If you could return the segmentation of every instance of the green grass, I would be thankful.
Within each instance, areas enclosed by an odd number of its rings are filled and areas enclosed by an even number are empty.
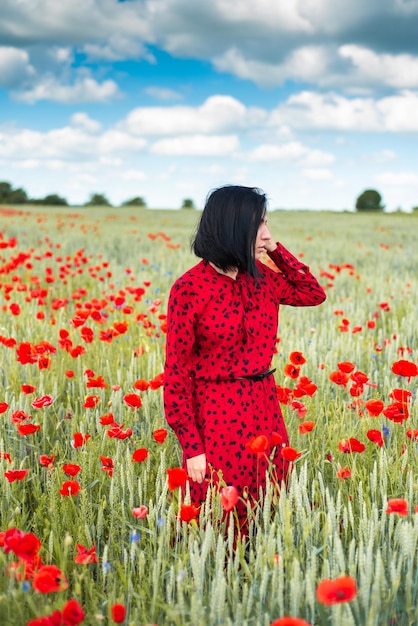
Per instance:
[[[14,555],[0,553],[0,616],[4,626],[23,625],[36,616],[50,614],[70,598],[77,598],[86,613],[85,624],[110,624],[109,607],[117,601],[127,605],[126,624],[267,626],[281,615],[300,617],[317,626],[412,625],[418,623],[417,578],[418,505],[416,440],[407,438],[406,429],[417,429],[416,383],[393,375],[391,365],[401,358],[415,361],[418,331],[417,300],[418,232],[415,215],[370,215],[299,212],[271,212],[268,223],[275,237],[309,264],[327,290],[327,301],[318,308],[281,308],[278,351],[274,358],[277,384],[294,388],[294,381],[284,379],[283,370],[291,351],[301,350],[307,360],[301,371],[319,387],[313,398],[301,397],[308,410],[304,420],[315,421],[314,431],[301,436],[296,410],[282,406],[292,446],[302,452],[291,476],[288,490],[279,495],[270,489],[252,514],[250,538],[234,546],[234,527],[225,527],[218,497],[214,494],[201,509],[199,523],[178,522],[179,494],[167,490],[166,469],[180,464],[180,449],[172,432],[162,445],[153,440],[152,431],[165,426],[161,389],[141,391],[142,407],[135,411],[124,405],[123,394],[133,392],[136,379],[150,380],[163,370],[165,337],[161,325],[170,286],[177,276],[196,262],[188,245],[198,217],[198,212],[115,209],[35,209],[1,216],[3,243],[16,236],[17,246],[0,248],[2,308],[0,338],[38,344],[45,340],[57,348],[48,370],[16,361],[16,350],[1,343],[0,401],[10,405],[0,417],[0,450],[10,454],[13,464],[1,459],[1,531],[14,527],[36,534],[42,542],[42,560],[62,568],[70,587],[60,593],[40,594],[5,572]],[[404,388],[414,392],[408,421],[398,424],[354,410],[349,389],[333,384],[328,377],[340,361],[351,361],[377,386],[367,386],[359,399],[379,398],[389,405],[391,389]],[[345,574],[355,578],[359,592],[352,602],[326,608],[316,600],[317,582]],[[97,305],[101,320],[85,322],[96,334],[92,343],[86,344],[71,322],[78,308]],[[80,464],[80,494],[72,498],[60,496],[59,490],[66,477],[61,466],[68,462]],[[42,430],[26,437],[19,435],[10,415],[18,409],[31,414]],[[108,437],[98,418],[110,412],[133,436],[123,440]],[[85,565],[74,563],[75,543],[95,547],[100,563]],[[60,330],[67,330],[74,345],[84,345],[86,352],[75,359],[59,346]],[[410,508],[407,517],[386,513],[387,498],[405,497]],[[338,442],[355,436],[367,446],[363,453],[345,454],[338,449]],[[99,340],[99,333],[126,319],[128,330],[108,342]],[[382,449],[367,439],[368,429],[390,428]],[[108,388],[86,389],[86,369],[104,377]],[[23,468],[30,469],[23,481],[8,482],[3,472]],[[39,410],[30,407],[35,396],[52,395],[55,403]],[[126,314],[112,302],[121,289],[134,312]],[[75,431],[92,435],[85,446],[76,449],[71,445]],[[115,466],[113,477],[101,470],[100,454],[112,458]],[[147,447],[150,456],[142,463],[132,463],[132,451]],[[143,504],[149,507],[148,517],[138,521],[130,511]],[[39,454],[56,455],[52,470],[40,465]],[[85,397],[95,393],[101,398],[95,408],[83,408]],[[342,481],[335,475],[340,466],[351,468],[351,478]],[[126,287],[143,287],[146,293],[137,302]],[[31,396],[21,392],[22,383],[37,387]],[[349,320],[349,332],[339,331],[342,318]],[[20,315],[11,315],[11,303],[20,305]],[[367,321],[375,319],[376,328],[367,329]],[[162,302],[150,311],[156,298]],[[73,379],[64,374],[73,369]]]

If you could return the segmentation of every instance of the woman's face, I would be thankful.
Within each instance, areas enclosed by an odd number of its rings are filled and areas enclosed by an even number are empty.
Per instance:
[[[267,219],[265,213],[259,225],[255,245],[255,259],[259,260],[265,251],[267,247],[265,245],[267,241],[271,240],[271,234],[267,225]]]

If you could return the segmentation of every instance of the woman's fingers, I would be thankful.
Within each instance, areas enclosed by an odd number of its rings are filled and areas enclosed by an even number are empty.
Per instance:
[[[201,454],[186,460],[186,464],[187,468],[187,472],[190,478],[195,482],[202,483],[205,477],[206,473],[206,454]]]

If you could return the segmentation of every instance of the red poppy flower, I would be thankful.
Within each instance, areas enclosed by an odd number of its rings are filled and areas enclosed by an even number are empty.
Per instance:
[[[278,433],[274,431],[273,431],[270,438],[270,444],[272,448],[282,444],[283,440],[283,436]]]
[[[97,378],[89,378],[86,384],[87,389],[88,388],[107,388],[109,384],[107,384],[102,376],[98,376]]]
[[[92,343],[94,339],[94,332],[91,328],[83,326],[80,332],[81,337],[85,343]]]
[[[168,434],[166,429],[162,428],[153,431],[153,437],[156,442],[160,444],[162,444],[165,440]]]
[[[296,379],[299,377],[300,371],[300,367],[296,366],[291,363],[285,365],[284,370],[284,375],[292,379]]]
[[[180,521],[188,523],[194,519],[198,518],[199,514],[199,507],[193,504],[187,505],[189,504],[181,504],[180,509],[178,517]]]
[[[126,428],[128,429],[123,430],[123,423],[122,425],[115,423],[106,431],[107,436],[113,438],[120,439],[120,440],[128,438],[132,436],[133,432],[131,428]]]
[[[64,482],[60,490],[61,495],[66,496],[77,496],[80,490],[80,485],[77,481],[73,480],[69,480]]]
[[[129,394],[124,395],[123,400],[129,407],[134,408],[140,408],[142,405],[142,401],[141,397],[137,394],[133,393],[129,393]]]
[[[99,420],[101,425],[106,426],[115,424],[114,416],[112,413],[108,413],[110,414],[107,414],[100,416]]]
[[[411,439],[417,440],[418,442],[418,430],[416,429],[408,429],[406,432],[406,436]]]
[[[96,395],[90,395],[92,396],[87,396],[83,405],[84,408],[92,408],[96,406],[100,400],[100,397]]]
[[[384,408],[384,404],[383,401],[376,399],[371,399],[367,401],[366,400],[365,406],[368,412],[370,417],[376,417],[380,415]]]
[[[341,479],[343,480],[348,478],[351,477],[351,470],[348,468],[342,467],[336,472],[336,476]]]
[[[278,397],[279,402],[282,404],[289,404],[293,398],[293,390],[289,388],[276,385],[276,389]]]
[[[140,505],[142,506],[134,508],[132,510],[132,514],[138,519],[144,519],[147,517],[148,513],[148,507],[144,505]]]
[[[284,459],[290,462],[294,461],[298,458],[302,456],[302,453],[299,452],[293,448],[288,446],[286,446],[281,449],[281,454]]]
[[[62,466],[62,468],[67,475],[74,477],[78,474],[81,469],[80,465],[68,463]]]
[[[22,436],[26,436],[35,433],[35,432],[40,430],[40,425],[36,424],[17,424],[17,429],[20,435]]]
[[[20,424],[26,420],[30,419],[33,417],[31,415],[27,414],[22,410],[18,410],[14,411],[11,417],[11,421],[16,424]]]
[[[73,447],[76,448],[82,447],[91,436],[90,434],[83,434],[79,432],[75,432],[73,436]]]
[[[297,398],[307,395],[311,397],[315,394],[317,390],[317,386],[308,378],[304,376],[301,376],[294,390],[294,397]]]
[[[386,407],[383,411],[383,415],[388,418],[388,419],[397,423],[401,423],[409,417],[409,412],[407,404],[402,402],[394,402]]]
[[[155,390],[163,386],[164,382],[164,374],[160,373],[151,380],[149,381],[150,383],[150,389]]]
[[[409,402],[412,396],[412,392],[409,390],[401,389],[395,388],[397,389],[393,389],[389,394],[389,397],[397,402],[405,403]]]
[[[5,460],[10,464],[12,463],[12,459],[10,453],[6,452],[4,452],[0,451],[0,459],[4,459]]]
[[[18,470],[9,470],[5,472],[4,471],[4,475],[9,482],[11,483],[17,480],[19,481],[24,479],[27,474],[29,471],[29,469],[20,469]]]
[[[342,372],[348,374],[350,374],[354,370],[356,366],[353,363],[344,361],[337,364],[338,369]]]
[[[168,489],[173,492],[177,488],[183,486],[187,482],[188,478],[187,472],[181,468],[170,468],[166,470],[168,479]]]
[[[112,620],[116,623],[121,623],[125,620],[126,612],[125,605],[118,603],[111,605],[111,616]]]
[[[22,364],[31,364],[36,363],[38,359],[38,355],[35,351],[31,343],[27,342],[22,342],[16,349],[17,361]]]
[[[68,583],[66,578],[59,568],[54,565],[44,565],[36,572],[33,578],[32,583],[33,588],[40,593],[58,592],[68,588]]]
[[[138,379],[134,384],[134,388],[140,391],[145,391],[150,387],[150,383],[147,381],[142,379]]]
[[[300,366],[306,363],[306,360],[303,355],[302,352],[294,351],[290,353],[289,358],[290,363],[295,366]]]
[[[65,626],[78,626],[84,619],[85,613],[79,603],[75,599],[71,599],[67,601],[62,610],[62,621]]]
[[[16,528],[11,528],[4,533],[3,542],[3,549],[6,554],[11,551],[20,559],[22,559],[27,562],[30,562],[35,560],[42,546],[41,542],[37,536],[32,533],[25,533]]]
[[[21,388],[22,393],[29,394],[34,393],[32,392],[36,391],[36,387],[33,386],[28,384],[23,384],[22,383]]]
[[[77,552],[76,556],[74,557],[74,561],[78,564],[83,564],[98,563],[98,558],[96,552],[96,546],[97,545],[93,544],[92,548],[88,549],[88,548],[80,544],[76,544],[76,548]]]
[[[377,444],[380,448],[381,447],[385,444],[384,443],[383,437],[381,431],[371,429],[373,430],[368,430],[366,434],[368,439],[373,442]]]
[[[114,464],[112,458],[107,457],[100,455],[100,459],[102,463],[102,467],[101,469],[102,471],[106,471],[111,478],[113,475]]]
[[[348,602],[352,600],[356,597],[357,591],[356,581],[350,576],[342,576],[333,580],[327,579],[323,580],[317,585],[316,594],[318,601],[326,605],[333,605],[339,603]]]
[[[9,309],[12,314],[12,315],[16,316],[20,315],[21,311],[21,307],[20,306],[18,303],[12,303],[9,305]]]
[[[311,421],[307,421],[300,424],[299,424],[298,428],[299,432],[303,435],[313,430],[315,426],[315,422]]]
[[[408,504],[405,499],[401,498],[396,498],[394,499],[388,499],[388,507],[386,510],[387,514],[397,513],[401,516],[408,516]]]
[[[246,448],[253,454],[260,455],[264,454],[269,448],[269,440],[267,436],[263,435],[259,435],[253,437],[245,443]]]
[[[31,404],[32,407],[38,409],[52,405],[54,401],[54,398],[50,395],[44,395],[44,396],[37,398],[35,398]]]
[[[43,466],[47,467],[52,465],[55,458],[55,454],[54,456],[53,454],[49,456],[45,455],[40,455],[39,459],[39,463]]]
[[[239,499],[239,495],[237,489],[233,486],[227,486],[221,488],[220,493],[220,500],[223,510],[227,512],[231,511],[236,505]]]
[[[334,371],[329,374],[329,379],[333,382],[338,385],[341,385],[345,387],[347,384],[349,379],[348,374],[341,371]]]
[[[359,385],[363,385],[367,383],[369,379],[369,378],[365,373],[361,371],[359,371],[351,373],[350,377],[353,381]]]
[[[49,369],[49,368],[51,365],[51,359],[50,359],[47,357],[39,357],[38,360],[38,366],[39,370]]]
[[[300,401],[296,400],[293,400],[289,405],[292,410],[296,410],[298,415],[298,419],[303,419],[307,413],[307,409],[304,403]]]
[[[286,616],[283,617],[273,621],[270,625],[271,626],[310,626],[312,625],[301,618]]]
[[[147,449],[145,448],[140,448],[136,450],[135,450],[132,455],[132,460],[135,462],[142,462],[147,458],[149,453]]]
[[[69,378],[73,378],[74,376],[74,371],[70,370],[68,370],[65,372],[65,376],[67,376]]]
[[[393,373],[399,376],[407,377],[409,382],[412,377],[418,376],[418,369],[417,365],[413,362],[402,359],[393,363],[392,368]]]
[[[9,407],[8,403],[4,402],[0,402],[0,414],[6,412]]]
[[[339,450],[345,453],[349,453],[354,452],[361,453],[365,451],[365,445],[355,438],[350,438],[347,440],[343,440],[339,442],[338,447]]]

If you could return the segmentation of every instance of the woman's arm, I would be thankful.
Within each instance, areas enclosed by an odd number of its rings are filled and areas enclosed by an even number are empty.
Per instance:
[[[192,352],[195,339],[195,333],[194,329],[197,316],[196,306],[197,296],[188,284],[180,280],[175,283],[171,289],[168,303],[167,320],[166,355],[164,374],[164,406],[166,420],[175,433],[179,441],[186,459],[198,456],[205,452],[202,440],[196,424],[193,394],[193,380],[191,376],[192,358]]]
[[[279,242],[276,244],[273,240],[269,240],[266,245],[268,255],[280,271],[279,273],[269,272],[269,276],[274,284],[275,293],[280,303],[295,306],[315,306],[321,304],[326,298],[325,291],[310,271],[309,267],[298,259],[291,253]]]

